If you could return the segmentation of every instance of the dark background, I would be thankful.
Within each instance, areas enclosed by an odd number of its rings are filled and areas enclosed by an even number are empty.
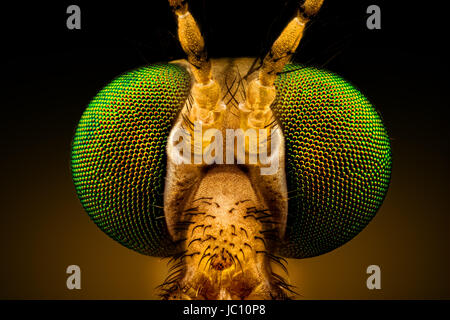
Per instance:
[[[166,1],[127,1],[120,2],[100,1],[60,1],[54,4],[21,1],[1,7],[0,29],[2,90],[0,132],[0,198],[0,299],[156,299],[154,287],[162,282],[166,274],[165,261],[136,254],[108,238],[91,222],[79,203],[72,184],[69,167],[70,144],[75,127],[89,101],[104,85],[123,72],[153,62],[168,61],[185,57],[177,41],[175,20]],[[297,62],[324,67],[341,75],[362,90],[380,111],[391,137],[394,161],[391,185],[383,206],[368,227],[346,245],[320,257],[288,261],[291,280],[305,299],[450,299],[450,254],[448,108],[449,73],[448,52],[443,48],[448,39],[444,9],[423,3],[419,5],[410,1],[326,1],[318,17],[308,28],[295,57]],[[191,0],[190,5],[192,13],[202,26],[210,57],[241,56],[257,56],[265,53],[294,13],[296,1],[219,1]],[[82,290],[67,291],[65,268],[71,264],[80,265],[82,272]],[[380,265],[382,273],[382,291],[366,289],[366,267],[371,264]],[[66,30],[66,7],[77,3],[81,8],[82,30]],[[368,30],[366,9],[371,3],[381,6],[382,30]]]

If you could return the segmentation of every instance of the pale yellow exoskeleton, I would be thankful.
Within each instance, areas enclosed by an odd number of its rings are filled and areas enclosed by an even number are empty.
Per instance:
[[[274,271],[275,264],[285,270],[284,259],[273,255],[271,249],[284,234],[287,216],[287,192],[284,162],[284,138],[281,130],[276,130],[276,123],[270,107],[275,100],[276,92],[274,84],[277,75],[289,61],[298,46],[308,20],[320,10],[323,0],[306,0],[299,6],[296,16],[288,23],[263,60],[258,72],[249,73],[253,62],[252,58],[226,59],[208,59],[203,38],[195,20],[189,11],[187,2],[179,0],[168,0],[177,18],[179,40],[188,59],[171,62],[184,66],[192,76],[191,98],[187,101],[169,137],[167,149],[168,161],[164,200],[165,218],[173,240],[184,241],[184,253],[174,259],[176,273],[170,277],[163,286],[166,298],[191,299],[260,299],[285,298],[290,289],[286,281]],[[267,130],[266,139],[258,139],[259,144],[274,145],[277,140],[277,148],[265,161],[259,160],[255,163],[229,163],[210,165],[203,161],[182,163],[177,157],[177,129],[189,135],[194,133],[194,123],[201,124],[203,130],[216,129],[226,137],[227,129],[253,130],[261,138],[261,130]],[[194,146],[201,154],[212,138],[202,136],[200,145]],[[250,143],[245,140],[246,161],[259,150],[250,148]],[[269,175],[261,174],[261,167],[271,167],[275,170]],[[179,228],[181,222],[188,223],[180,232]],[[244,81],[240,76],[248,74]]]

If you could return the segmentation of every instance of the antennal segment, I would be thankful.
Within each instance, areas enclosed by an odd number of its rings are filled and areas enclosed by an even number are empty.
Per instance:
[[[323,0],[306,0],[299,8],[296,15],[288,24],[273,44],[269,53],[265,56],[258,78],[249,83],[247,91],[247,98],[245,103],[240,105],[241,119],[241,128],[265,128],[272,120],[272,112],[270,108],[276,96],[276,91],[274,85],[277,75],[290,60],[297,48],[303,35],[304,30],[311,17],[317,14],[322,5]]]
[[[192,90],[192,94],[194,101],[189,117],[192,122],[201,121],[203,128],[217,127],[222,120],[223,112],[226,108],[222,101],[220,100],[221,92],[219,85],[212,77],[211,72],[211,63],[207,56],[204,40],[197,23],[189,11],[187,2],[183,0],[169,0],[169,3],[173,10],[177,18],[178,28],[178,35],[180,43],[187,56],[187,59],[192,67],[190,68],[195,80]]]

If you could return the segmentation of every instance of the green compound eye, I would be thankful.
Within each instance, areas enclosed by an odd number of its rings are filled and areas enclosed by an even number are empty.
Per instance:
[[[190,77],[183,68],[172,64],[163,64],[145,67],[127,73],[117,78],[100,91],[88,106],[81,119],[75,134],[72,149],[72,173],[77,193],[84,208],[100,229],[125,246],[147,255],[163,256],[171,253],[172,244],[170,243],[163,212],[163,198],[166,161],[165,150],[167,138],[173,123],[185,101],[190,89]]]
[[[273,110],[283,129],[286,153],[286,175],[290,197],[285,241],[280,253],[286,257],[301,258],[316,256],[337,248],[357,235],[375,215],[385,196],[390,181],[391,157],[389,138],[381,120],[371,103],[353,86],[338,76],[327,71],[296,65],[287,65],[275,84],[277,89],[277,98],[273,106]],[[166,144],[171,128],[189,93],[191,80],[186,70],[173,64],[147,66],[122,75],[102,89],[88,106],[81,119],[74,137],[72,151],[72,173],[77,193],[83,206],[91,218],[105,233],[125,246],[146,255],[165,256],[173,253],[174,248],[167,230],[163,208],[164,181],[166,172]]]
[[[389,138],[383,123],[372,104],[353,86],[338,76],[330,72],[293,64],[286,66],[276,83],[277,95],[273,110],[281,124],[285,138],[286,158],[286,174],[289,196],[288,220],[286,230],[286,245],[279,252],[286,257],[303,258],[320,255],[339,247],[359,233],[371,220],[381,205],[389,185],[391,170],[391,152]]]

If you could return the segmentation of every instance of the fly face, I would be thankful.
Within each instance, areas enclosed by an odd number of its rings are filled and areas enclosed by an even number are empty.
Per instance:
[[[284,288],[289,288],[283,279],[272,274],[271,261],[285,267],[284,260],[274,254],[284,234],[287,215],[287,189],[284,166],[284,138],[276,120],[261,130],[242,130],[242,120],[239,115],[246,100],[248,85],[257,78],[257,73],[250,74],[253,59],[249,58],[211,60],[211,74],[221,93],[222,114],[215,116],[211,111],[211,119],[215,119],[214,124],[206,124],[207,130],[203,129],[203,122],[195,117],[195,94],[187,100],[169,136],[167,152],[168,162],[164,198],[164,210],[169,232],[173,240],[182,244],[181,253],[175,260],[179,264],[176,284],[171,283],[173,279],[169,276],[164,286],[167,291],[166,297],[214,299],[261,299],[282,298],[286,296]],[[266,158],[261,159],[259,150],[270,148]],[[192,68],[187,61],[177,61],[176,64]],[[267,175],[262,168],[274,170]],[[250,164],[250,157],[255,153],[255,160]],[[265,138],[261,139],[264,131],[269,131]],[[209,162],[208,154],[213,154]],[[250,147],[252,143],[256,144],[255,148]],[[215,133],[208,135],[208,131]]]
[[[83,115],[74,138],[72,154],[72,172],[78,195],[85,209],[96,224],[107,234],[127,247],[147,255],[171,257],[170,274],[161,286],[162,297],[170,299],[283,299],[293,294],[288,281],[273,268],[286,271],[286,258],[302,258],[320,255],[341,246],[361,231],[376,213],[384,198],[390,180],[391,158],[389,139],[381,120],[371,103],[351,84],[331,72],[289,63],[300,41],[306,24],[319,11],[322,1],[305,1],[257,68],[252,58],[224,59],[207,59],[203,37],[185,2],[169,0],[177,17],[179,40],[188,58],[166,64],[147,66],[120,76],[104,88],[92,101]]]

